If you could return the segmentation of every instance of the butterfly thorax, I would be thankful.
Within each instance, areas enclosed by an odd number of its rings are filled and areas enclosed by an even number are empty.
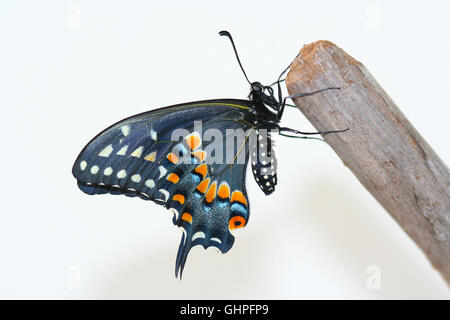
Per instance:
[[[277,125],[280,121],[276,112],[279,108],[279,102],[274,98],[272,87],[263,86],[260,82],[255,82],[251,84],[251,91],[249,95],[249,99],[253,102],[254,106],[253,107],[255,117],[254,119],[254,123],[257,128],[273,129],[278,127]]]

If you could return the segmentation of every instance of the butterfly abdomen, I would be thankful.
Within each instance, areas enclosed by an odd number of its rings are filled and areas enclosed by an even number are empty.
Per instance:
[[[275,186],[277,183],[277,162],[273,148],[273,144],[269,132],[260,130],[257,134],[251,150],[252,172],[258,185],[267,196],[275,190]]]

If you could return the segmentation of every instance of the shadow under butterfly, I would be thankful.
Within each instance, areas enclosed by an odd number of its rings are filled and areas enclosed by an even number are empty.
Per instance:
[[[302,97],[337,88],[333,87],[311,92],[282,97],[281,86],[282,78],[290,66],[284,70],[273,84],[265,86],[258,82],[250,82],[242,66],[233,39],[228,31],[218,33],[229,38],[241,69],[251,88],[249,100],[231,99],[206,100],[180,104],[145,112],[122,120],[102,131],[87,144],[76,159],[72,171],[80,189],[87,194],[120,194],[152,201],[174,211],[173,223],[182,228],[183,234],[176,259],[175,276],[181,278],[189,251],[193,246],[202,245],[205,249],[212,247],[225,254],[234,244],[233,230],[244,227],[249,221],[250,206],[245,185],[246,169],[250,158],[254,178],[266,196],[274,192],[277,182],[276,160],[270,133],[276,132],[282,135],[299,138],[306,138],[310,135],[343,132],[349,129],[317,132],[304,132],[284,127],[279,125],[288,98]],[[273,96],[276,84],[278,97]]]

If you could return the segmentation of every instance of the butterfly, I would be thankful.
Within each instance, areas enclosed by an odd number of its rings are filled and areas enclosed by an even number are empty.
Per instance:
[[[183,231],[176,259],[175,276],[181,278],[188,254],[192,247],[202,245],[205,249],[212,247],[222,253],[229,251],[235,242],[233,231],[247,225],[250,214],[250,204],[246,189],[246,174],[247,166],[251,159],[252,172],[257,184],[266,195],[273,193],[277,182],[277,161],[274,153],[272,138],[273,132],[289,136],[286,132],[303,135],[325,134],[345,131],[304,132],[279,126],[287,98],[301,97],[336,88],[328,88],[309,93],[299,94],[282,98],[280,80],[289,67],[284,70],[274,84],[265,86],[258,82],[250,82],[241,64],[231,33],[222,30],[219,34],[229,38],[240,67],[251,88],[248,100],[234,99],[218,99],[179,104],[138,114],[119,121],[95,136],[82,150],[74,163],[72,172],[80,189],[86,194],[120,194],[152,201],[173,211],[173,223]],[[273,85],[278,87],[278,99],[274,95]]]

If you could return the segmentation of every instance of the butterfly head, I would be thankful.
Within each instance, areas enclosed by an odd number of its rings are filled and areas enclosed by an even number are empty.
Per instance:
[[[264,87],[261,83],[257,82],[253,82],[252,84],[251,82],[251,91],[257,93],[263,93],[264,91]]]

